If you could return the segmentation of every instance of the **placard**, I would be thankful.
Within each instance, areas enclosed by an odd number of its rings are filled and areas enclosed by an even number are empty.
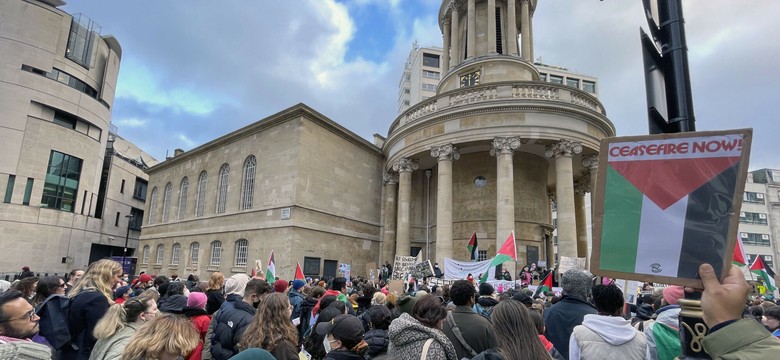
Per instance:
[[[752,135],[752,128],[726,131],[696,132],[614,138],[605,139],[601,142],[597,184],[595,193],[592,264],[593,272],[602,276],[679,285],[702,288],[697,269],[703,263],[711,264],[720,279],[725,274],[724,269],[728,269],[737,234],[738,219],[747,172]]]
[[[406,278],[406,274],[410,272],[412,268],[415,264],[418,259],[414,256],[404,256],[396,255],[395,258],[393,268],[392,279],[397,279],[402,280]]]
[[[431,264],[430,260],[427,260],[416,264],[412,267],[410,271],[412,275],[415,279],[422,279],[434,276],[433,268]]]
[[[403,294],[405,293],[404,288],[405,282],[402,280],[396,279],[394,279],[389,281],[387,285],[388,289],[389,292],[394,293],[395,293],[395,295],[399,297]]]
[[[567,271],[573,269],[586,270],[585,260],[584,256],[583,258],[560,256],[558,274],[563,275]]]

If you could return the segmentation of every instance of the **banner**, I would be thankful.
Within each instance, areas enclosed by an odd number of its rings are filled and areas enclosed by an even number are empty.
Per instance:
[[[406,278],[406,274],[410,272],[412,268],[417,262],[417,258],[414,256],[404,256],[396,255],[395,258],[393,268],[392,279],[396,279],[403,280]]]
[[[492,259],[478,262],[464,261],[459,261],[448,258],[445,258],[444,263],[444,280],[458,280],[465,279],[469,273],[476,279],[478,279],[479,274],[484,274],[489,270]]]
[[[586,269],[585,262],[585,258],[570,257],[562,256],[560,258],[558,272],[561,276],[567,271],[573,269],[579,269],[584,270]]]

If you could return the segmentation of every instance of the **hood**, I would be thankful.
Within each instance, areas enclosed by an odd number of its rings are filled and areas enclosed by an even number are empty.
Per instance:
[[[678,318],[679,320],[680,307],[677,305],[669,305],[661,308],[656,312],[657,316],[656,321],[675,329],[679,329]]]
[[[392,342],[394,347],[415,346],[422,343],[432,337],[436,338],[435,333],[437,330],[424,326],[410,315],[406,313],[402,313],[400,317],[392,321],[388,332],[390,341]],[[442,337],[445,334],[441,333]]]
[[[639,332],[633,328],[628,320],[615,316],[606,316],[591,314],[587,314],[584,318],[582,325],[595,332],[604,339],[604,341],[614,346],[618,346],[632,340],[636,335]]]
[[[375,356],[386,352],[389,344],[389,339],[387,330],[376,329],[372,329],[365,333],[364,338],[368,346],[367,350],[367,354],[371,356]]]
[[[636,316],[638,319],[645,320],[649,320],[653,317],[654,311],[652,305],[647,304],[643,304],[643,305],[638,306],[636,312]]]
[[[187,302],[187,298],[182,295],[174,295],[167,298],[160,303],[159,309],[161,312],[181,314]]]
[[[497,305],[499,302],[495,299],[491,297],[480,297],[477,301],[478,304],[483,307],[491,307]]]

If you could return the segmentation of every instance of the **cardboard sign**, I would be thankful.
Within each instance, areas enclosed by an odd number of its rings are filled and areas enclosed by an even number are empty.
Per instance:
[[[404,288],[405,282],[402,280],[398,280],[394,279],[389,281],[387,287],[388,287],[388,291],[396,294],[396,295],[400,297],[400,295],[404,294]]]
[[[585,258],[570,257],[562,256],[560,257],[558,273],[562,275],[567,271],[573,269],[586,270]]]
[[[728,268],[737,235],[738,218],[747,172],[752,134],[751,129],[709,132],[697,132],[614,138],[604,139],[601,144],[594,213],[592,269],[595,274],[616,278],[673,284],[701,288],[702,284],[698,277],[698,267],[703,263],[711,264],[720,278]]]
[[[406,274],[409,273],[418,260],[415,256],[402,256],[396,255],[394,261],[392,279],[397,279],[402,280],[406,278]]]
[[[427,260],[422,262],[415,264],[410,271],[412,275],[415,279],[423,279],[429,277],[434,277],[434,271],[432,266],[430,260]]]

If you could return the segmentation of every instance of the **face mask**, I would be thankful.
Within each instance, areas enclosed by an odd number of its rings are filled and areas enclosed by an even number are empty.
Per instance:
[[[323,339],[323,345],[326,353],[328,353],[332,350],[330,346],[330,342],[327,336]]]

